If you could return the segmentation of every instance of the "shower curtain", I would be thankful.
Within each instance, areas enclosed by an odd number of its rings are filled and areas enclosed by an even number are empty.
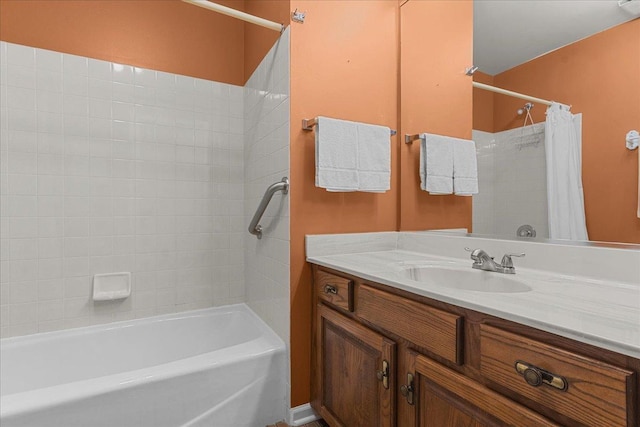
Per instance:
[[[581,173],[581,115],[572,115],[569,107],[554,102],[547,110],[545,126],[545,145],[547,176],[547,189],[549,236],[552,239],[588,240],[585,217],[583,191]]]

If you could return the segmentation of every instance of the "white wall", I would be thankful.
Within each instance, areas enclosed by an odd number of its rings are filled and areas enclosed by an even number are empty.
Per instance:
[[[244,301],[243,245],[246,228],[244,210],[243,135],[244,129],[243,88],[214,82],[0,42],[0,214],[0,336],[5,337]],[[133,271],[133,295],[123,302],[92,302],[92,274],[117,271]]]
[[[519,226],[525,224],[533,225],[539,237],[548,237],[546,181],[546,165],[544,145],[544,122],[535,125],[496,133],[490,133],[474,130],[473,139],[476,143],[478,159],[479,194],[473,197],[473,233],[515,237]]]

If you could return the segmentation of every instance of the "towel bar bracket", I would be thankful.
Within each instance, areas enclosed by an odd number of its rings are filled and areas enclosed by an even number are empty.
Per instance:
[[[417,134],[409,135],[411,134],[405,134],[405,144],[412,144],[413,142],[414,141],[419,139],[421,135]]]
[[[259,239],[262,237],[262,228],[259,223],[275,192],[280,191],[285,195],[288,194],[289,186],[289,180],[287,177],[283,177],[281,181],[273,184],[268,187],[252,219],[248,228],[248,231]]]

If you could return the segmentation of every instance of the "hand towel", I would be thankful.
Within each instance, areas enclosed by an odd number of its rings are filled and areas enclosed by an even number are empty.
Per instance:
[[[421,189],[427,191],[431,194],[452,194],[453,190],[453,154],[452,145],[449,137],[424,133],[420,135],[420,169]]]
[[[330,191],[356,191],[359,185],[358,174],[358,143],[356,123],[347,121],[323,117],[318,117],[315,133],[316,165],[316,174],[315,183],[317,187],[325,188]]]
[[[357,123],[358,145],[358,176],[359,182],[358,191],[371,192],[384,192],[390,189],[391,156],[390,147],[390,131],[389,127],[361,123]]]
[[[640,148],[637,149],[638,153],[638,202],[637,217],[640,218]]]
[[[453,190],[456,195],[467,196],[478,193],[477,159],[475,142],[471,140],[456,139],[452,142],[453,148]]]

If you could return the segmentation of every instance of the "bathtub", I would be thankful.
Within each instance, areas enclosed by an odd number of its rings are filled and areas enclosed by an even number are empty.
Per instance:
[[[228,426],[262,427],[286,417],[286,365],[285,346],[281,339],[244,304],[235,305],[82,328],[0,340],[0,426],[5,427],[63,427]]]

